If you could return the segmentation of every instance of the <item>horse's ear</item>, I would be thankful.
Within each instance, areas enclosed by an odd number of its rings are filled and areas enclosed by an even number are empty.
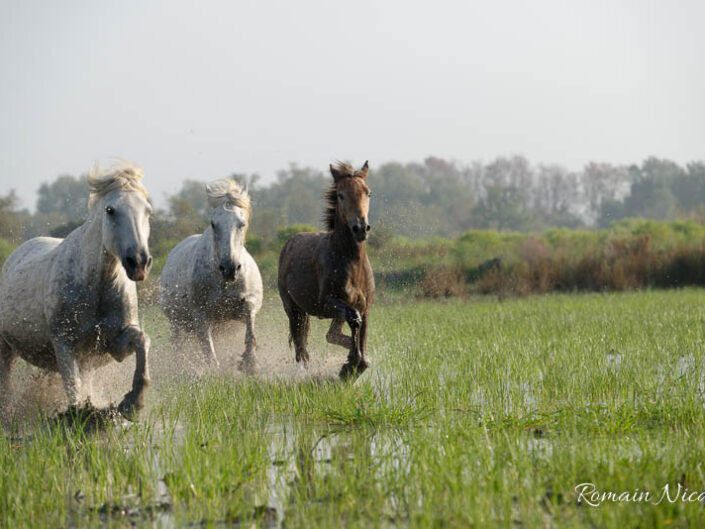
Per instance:
[[[341,172],[336,169],[333,165],[334,164],[329,164],[331,174],[335,182],[338,182],[343,176]]]
[[[366,160],[359,172],[361,176],[362,179],[365,180],[367,176],[369,167],[368,162]]]

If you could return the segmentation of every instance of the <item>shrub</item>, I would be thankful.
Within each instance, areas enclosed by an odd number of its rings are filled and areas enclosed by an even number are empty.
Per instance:
[[[425,273],[421,285],[421,294],[425,297],[434,298],[464,295],[466,291],[466,287],[460,268],[452,268],[445,266],[437,266],[439,267],[428,268]]]
[[[0,268],[2,267],[5,261],[10,254],[16,249],[18,245],[11,242],[4,238],[0,238]]]
[[[298,233],[307,232],[316,232],[320,230],[314,226],[307,224],[293,224],[286,226],[277,228],[277,239],[281,245],[282,244],[285,243],[289,238]]]

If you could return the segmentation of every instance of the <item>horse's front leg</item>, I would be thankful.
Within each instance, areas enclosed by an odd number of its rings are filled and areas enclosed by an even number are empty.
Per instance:
[[[335,318],[332,321],[326,336],[327,341],[332,344],[341,346],[350,349],[353,343],[352,337],[343,334],[342,330],[345,323],[345,319]]]
[[[367,358],[367,326],[369,319],[369,315],[366,313],[362,315],[362,325],[360,325],[360,334],[358,342],[357,363],[357,372],[359,376],[362,372],[370,366],[370,362]]]
[[[53,344],[59,372],[62,378],[63,385],[69,401],[69,406],[78,406],[80,402],[81,383],[79,365],[75,353],[75,348],[69,344],[61,341],[58,341]]]
[[[127,392],[118,407],[121,414],[131,421],[144,406],[145,392],[151,381],[148,366],[148,354],[150,346],[150,337],[136,325],[132,325],[125,328],[110,344],[110,354],[120,363],[134,351],[136,355],[136,364],[131,391]]]
[[[360,370],[362,355],[360,346],[361,342],[361,329],[364,321],[359,311],[346,303],[330,295],[324,305],[324,309],[327,313],[328,317],[333,317],[334,319],[328,334],[334,333],[331,337],[344,343],[346,342],[350,344],[350,348],[347,361],[342,367],[339,374],[341,379],[347,379],[359,375],[367,367],[366,363]],[[346,336],[342,335],[341,324],[336,324],[336,320],[345,320],[349,325],[351,332],[350,342],[343,340]],[[337,326],[338,333],[335,332]]]
[[[238,369],[248,374],[253,374],[255,369],[255,360],[254,351],[256,347],[256,341],[254,328],[255,324],[255,310],[253,305],[248,303],[245,310],[245,323],[246,327],[245,342],[245,350],[241,359],[238,365]]]
[[[200,318],[196,321],[195,328],[195,332],[207,364],[214,367],[219,367],[219,362],[216,356],[213,343],[210,323],[204,318]]]

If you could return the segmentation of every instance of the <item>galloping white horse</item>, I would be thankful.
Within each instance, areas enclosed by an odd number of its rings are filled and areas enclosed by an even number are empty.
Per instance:
[[[9,401],[11,370],[17,355],[37,367],[60,372],[70,405],[79,405],[82,369],[106,365],[112,358],[120,362],[136,351],[136,368],[131,391],[124,396],[118,410],[129,418],[143,407],[145,389],[149,384],[147,358],[150,340],[139,326],[136,281],[145,280],[152,262],[148,247],[150,206],[142,182],[142,169],[125,163],[106,173],[94,166],[87,180],[90,190],[88,220],[64,239],[37,237],[20,245],[5,262],[0,280],[0,407],[6,407]]]
[[[182,330],[196,334],[207,363],[218,365],[211,334],[211,324],[228,320],[244,320],[246,327],[245,350],[238,367],[245,372],[254,371],[255,325],[255,316],[261,307],[263,298],[263,284],[257,264],[244,247],[245,237],[251,211],[249,194],[236,181],[225,179],[205,185],[209,203],[213,210],[210,224],[203,234],[190,236],[178,244],[169,254],[161,275],[159,303],[171,323],[173,342],[178,342]]]

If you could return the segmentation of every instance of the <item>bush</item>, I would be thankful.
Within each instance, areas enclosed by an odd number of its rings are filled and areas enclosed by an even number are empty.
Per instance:
[[[246,237],[246,247],[249,253],[253,254],[257,254],[263,251],[264,246],[262,238],[254,234],[247,232]]]
[[[0,268],[2,267],[5,261],[10,254],[16,249],[18,245],[11,242],[3,238],[0,238]]]
[[[314,226],[307,224],[293,224],[288,226],[280,227],[277,230],[277,239],[280,244],[285,243],[289,238],[298,233],[307,232],[316,232],[320,230]]]
[[[435,298],[463,295],[466,291],[466,287],[460,268],[452,268],[444,266],[440,266],[427,269],[421,283],[421,293],[424,297]]]

